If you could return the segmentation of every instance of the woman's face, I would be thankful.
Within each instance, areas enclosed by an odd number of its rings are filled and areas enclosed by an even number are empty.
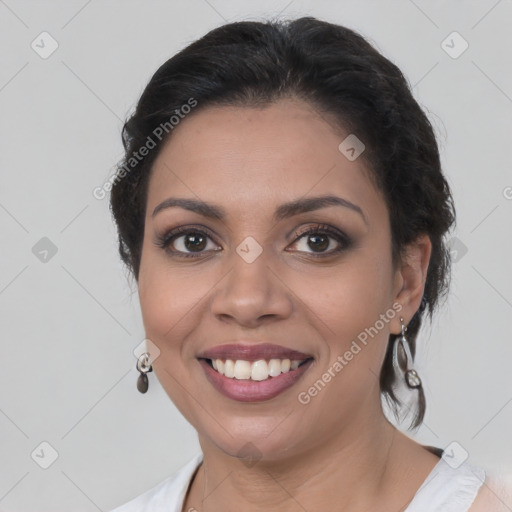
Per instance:
[[[146,335],[161,351],[153,356],[153,369],[168,395],[202,438],[234,457],[249,446],[261,457],[275,459],[310,449],[344,430],[359,427],[380,411],[379,374],[390,332],[399,332],[399,316],[409,319],[405,310],[398,312],[403,279],[399,271],[392,270],[391,237],[387,208],[381,193],[374,187],[361,158],[351,161],[337,148],[347,135],[333,128],[310,106],[297,100],[282,100],[264,108],[208,107],[191,115],[179,124],[155,161],[149,185],[145,229],[139,279],[139,293]],[[219,359],[242,360],[234,365],[239,379],[219,374],[202,356],[216,347],[227,345],[243,345],[239,350],[215,351]],[[222,218],[206,215],[210,210],[170,206],[169,198],[207,203],[222,213]],[[288,358],[308,362],[296,370],[287,370],[286,354],[273,347],[266,351],[258,351],[263,343],[301,352]],[[325,196],[340,198],[339,203],[315,204],[310,200]],[[304,203],[296,208],[283,205]],[[224,372],[233,371],[227,362]],[[271,369],[276,375],[264,378]],[[247,346],[256,352],[243,352]],[[316,232],[304,235],[311,227]]]

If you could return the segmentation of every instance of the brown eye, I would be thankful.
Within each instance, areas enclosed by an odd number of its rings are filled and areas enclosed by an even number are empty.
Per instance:
[[[206,237],[201,234],[189,234],[179,237],[175,240],[179,240],[179,238],[183,238],[185,240],[181,243],[186,249],[194,252],[203,250],[206,246],[207,237]]]
[[[307,242],[308,246],[315,251],[324,252],[329,246],[330,240],[328,235],[320,234],[307,235]]]
[[[296,246],[298,251],[310,254],[314,256],[328,256],[339,252],[347,248],[351,242],[348,236],[341,232],[327,225],[323,225],[310,228],[304,232],[295,232],[296,240],[293,245]]]
[[[198,257],[209,251],[214,251],[218,250],[218,246],[213,241],[210,235],[203,230],[190,228],[177,228],[163,235],[156,240],[156,244],[162,248],[172,256],[183,257]]]

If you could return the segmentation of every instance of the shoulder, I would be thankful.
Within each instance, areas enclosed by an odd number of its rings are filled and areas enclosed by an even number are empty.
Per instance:
[[[441,458],[415,495],[405,512],[428,512],[432,511],[455,512],[474,512],[470,508],[474,502],[486,478],[486,473],[482,468],[466,463],[454,465],[452,460],[449,464],[445,459]]]
[[[512,508],[512,474],[493,474],[488,477],[482,486],[474,502],[467,512],[509,512]]]
[[[190,481],[192,476],[202,460],[202,454],[198,454],[191,460],[174,474],[147,491],[122,505],[108,512],[164,512],[181,512],[182,503]]]

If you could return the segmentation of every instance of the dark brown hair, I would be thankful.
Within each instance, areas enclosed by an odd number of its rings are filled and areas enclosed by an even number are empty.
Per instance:
[[[422,305],[407,326],[407,337],[414,357],[416,339],[425,311],[432,317],[434,309],[449,287],[450,257],[443,237],[456,220],[451,191],[441,169],[439,151],[431,123],[412,95],[410,87],[399,68],[381,54],[359,34],[345,27],[306,17],[291,21],[239,22],[227,24],[213,30],[165,62],[155,73],[147,85],[133,113],[124,125],[122,134],[125,156],[119,164],[111,192],[111,209],[118,228],[120,256],[138,280],[144,226],[147,188],[152,165],[163,144],[172,134],[172,118],[182,117],[184,106],[196,102],[195,111],[214,105],[263,106],[284,97],[299,97],[336,120],[365,143],[366,149],[363,154],[374,178],[386,201],[391,225],[393,262],[399,263],[406,246],[425,233],[430,237],[432,248]],[[396,336],[391,334],[380,378],[381,391],[397,413],[400,403],[393,388],[395,377],[391,351]],[[425,398],[420,387],[420,400],[412,426],[421,425],[425,411]],[[155,147],[135,162],[132,156],[151,139]]]

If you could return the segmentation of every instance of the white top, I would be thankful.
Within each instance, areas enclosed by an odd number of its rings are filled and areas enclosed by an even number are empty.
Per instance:
[[[467,512],[485,479],[486,475],[483,469],[464,463],[453,469],[442,457],[416,493],[411,502],[404,512]],[[132,500],[109,512],[182,512],[184,499],[193,475],[204,457],[201,452],[184,466],[174,475]]]

